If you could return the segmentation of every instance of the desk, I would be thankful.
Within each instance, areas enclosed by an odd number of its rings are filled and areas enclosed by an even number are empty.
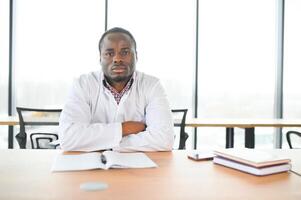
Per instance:
[[[0,125],[5,125],[12,126],[17,125],[19,124],[19,120],[17,116],[4,116],[0,115]]]
[[[189,127],[226,127],[226,147],[230,148],[234,146],[234,127],[240,128],[244,128],[246,133],[245,140],[245,146],[249,148],[254,148],[255,144],[255,127],[272,127],[276,128],[291,127],[301,127],[301,119],[223,119],[201,118],[186,119],[186,126]],[[17,116],[0,116],[0,125],[8,125],[10,130],[8,138],[9,140],[9,147],[12,147],[13,139],[12,126],[20,124]],[[36,123],[43,122],[41,123],[49,122],[49,125],[58,125],[58,118],[53,118],[49,119],[49,118],[38,117],[32,121]],[[181,120],[175,119],[175,125],[179,125]]]
[[[13,126],[17,125],[19,124],[19,120],[17,116],[6,116],[0,115],[0,125],[5,125],[9,126],[8,129],[9,127],[8,134],[8,148],[13,148],[13,136],[14,138],[13,131]]]
[[[19,125],[19,118],[16,116],[6,116],[0,115],[0,125],[5,125],[9,126],[8,137],[8,148],[13,148],[13,137],[14,139],[13,130],[13,126],[18,125]],[[59,118],[57,117],[34,117],[30,120],[31,121],[26,123],[30,123],[32,125],[37,125],[41,124],[45,125],[58,125],[59,123]]]
[[[27,121],[26,124],[28,123],[36,125],[43,124],[44,126],[45,122],[47,125],[58,125],[59,123],[59,118],[57,117],[32,117],[34,118],[29,118],[31,119]],[[0,116],[0,125],[5,125],[12,126],[19,125],[19,118],[16,116]]]
[[[137,199],[165,200],[172,199],[228,199],[235,200],[248,199],[252,200],[269,199],[277,200],[292,199],[301,199],[301,177],[291,172],[262,177],[258,177],[214,164],[210,161],[197,162],[187,159],[185,151],[147,153],[148,156],[160,166],[158,168],[140,169],[123,169],[95,170],[76,172],[69,172],[51,173],[50,170],[52,162],[58,150],[14,150],[9,149],[0,151],[1,160],[0,165],[0,199],[10,200],[37,199],[69,200],[86,199],[130,199],[128,200]],[[109,188],[103,191],[87,192],[80,190],[79,184],[90,181],[101,181],[108,184]]]
[[[251,148],[255,148],[255,127],[272,127],[276,128],[291,127],[301,127],[301,119],[226,119],[196,118],[191,119],[186,119],[186,127],[225,127],[226,129],[226,147],[231,149],[234,145],[234,127],[241,128],[245,128],[245,147]]]

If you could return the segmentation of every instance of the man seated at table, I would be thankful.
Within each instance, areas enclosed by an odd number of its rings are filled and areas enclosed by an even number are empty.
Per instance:
[[[99,41],[100,63],[102,67],[102,71],[92,72],[88,74],[80,76],[74,83],[64,108],[60,117],[59,134],[61,149],[68,151],[92,151],[106,149],[112,149],[120,151],[167,151],[172,150],[174,140],[172,116],[166,94],[159,80],[154,77],[135,70],[137,59],[136,42],[131,33],[124,29],[120,28],[112,28],[104,33]]]

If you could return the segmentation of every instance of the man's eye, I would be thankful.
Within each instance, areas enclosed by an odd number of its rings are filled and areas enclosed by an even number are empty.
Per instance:
[[[123,50],[125,51],[121,51],[121,55],[123,56],[127,56],[129,53],[129,51],[127,50]]]
[[[114,56],[114,53],[112,52],[106,52],[105,54],[106,56],[110,56],[110,57]]]

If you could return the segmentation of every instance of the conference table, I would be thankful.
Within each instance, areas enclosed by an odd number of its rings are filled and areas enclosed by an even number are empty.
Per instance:
[[[36,124],[37,125],[39,125],[39,123],[45,124],[45,122],[50,124],[51,125],[58,125],[59,123],[59,118],[57,117],[46,117],[36,116],[38,117],[34,117],[30,118],[30,122],[32,122]],[[11,126],[19,125],[19,118],[16,116],[1,116],[0,114],[0,125],[4,125]]]
[[[19,124],[19,120],[17,116],[12,116],[0,115],[0,125],[14,126]]]
[[[13,148],[13,141],[14,137],[13,130],[13,126],[19,125],[19,118],[16,116],[6,116],[0,115],[0,125],[4,125],[9,126],[8,135],[8,148],[11,149]],[[42,124],[43,125],[47,124],[48,125],[59,125],[59,118],[56,116],[35,116],[30,118],[30,124],[38,125]]]
[[[170,199],[174,200],[191,199],[227,199],[236,200],[247,199],[251,200],[270,199],[276,200],[293,199],[301,199],[301,176],[293,172],[286,172],[267,176],[259,177],[221,166],[215,164],[211,161],[195,161],[188,159],[186,151],[159,152],[146,153],[158,166],[157,168],[135,169],[124,169],[92,170],[69,172],[50,172],[53,161],[60,150],[40,150],[18,149],[6,149],[0,151],[1,162],[0,163],[0,199],[10,200],[45,199],[57,200],[98,199],[121,199],[166,200]],[[108,189],[97,191],[85,191],[80,189],[80,185],[89,182],[100,182],[108,184]],[[280,152],[295,155],[300,155],[301,150],[285,150],[276,149]],[[301,165],[295,166],[295,159],[292,163],[300,173]],[[296,158],[300,165],[300,157],[296,157]]]
[[[245,129],[245,147],[250,148],[255,148],[255,127],[270,127],[274,128],[295,127],[301,127],[301,119],[269,119],[261,118],[263,119],[256,118],[244,119],[224,118],[226,119],[220,118],[194,118],[190,119],[186,119],[186,127],[195,127],[193,128],[202,127],[226,127],[226,148],[233,148],[234,144],[234,128],[241,128]]]
[[[255,119],[249,118],[251,119],[218,118],[192,118],[190,119],[186,119],[186,127],[191,127],[195,128],[202,127],[222,127],[226,128],[226,148],[232,148],[234,145],[234,128],[241,128],[245,129],[245,147],[250,148],[255,148],[255,127],[272,127],[276,128],[293,127],[301,127],[301,119]],[[9,133],[8,138],[9,148],[13,148],[13,126],[18,125],[19,121],[17,116],[0,116],[0,125],[5,125],[9,126]],[[37,123],[41,122],[43,123],[48,122],[51,124],[58,124],[58,118],[47,118],[39,117],[32,120]],[[175,125],[179,125],[181,120],[175,119],[174,121]]]
[[[19,120],[17,116],[12,116],[0,115],[0,125],[7,126],[8,126],[8,148],[11,149],[12,149],[14,145],[13,144],[14,135],[13,132],[13,126],[18,125],[19,125]]]

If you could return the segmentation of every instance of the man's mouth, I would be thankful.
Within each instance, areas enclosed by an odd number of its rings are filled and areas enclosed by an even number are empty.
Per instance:
[[[119,66],[114,66],[112,69],[113,72],[118,73],[122,73],[126,71],[126,66],[121,65]]]
[[[121,73],[125,71],[125,69],[123,68],[116,68],[112,70],[113,72],[117,73]]]

